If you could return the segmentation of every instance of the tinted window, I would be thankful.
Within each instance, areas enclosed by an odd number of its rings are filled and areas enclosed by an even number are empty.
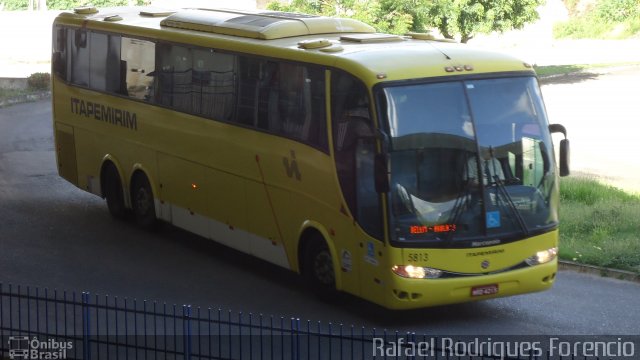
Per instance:
[[[108,50],[106,56],[106,91],[118,93],[125,93],[125,72],[126,68],[121,60],[121,37],[118,35],[108,35]]]
[[[60,27],[55,27],[53,33],[53,46],[52,63],[53,71],[59,76],[63,79],[67,80],[67,44],[67,29]]]
[[[121,63],[120,59],[121,45],[120,36],[97,33],[90,33],[90,42],[91,46],[89,86],[93,89],[102,91],[115,92],[119,92],[121,87],[121,71],[120,67]]]
[[[254,60],[243,63],[247,68],[242,72],[248,76],[244,83],[247,89],[249,83],[255,83],[257,89],[253,95],[249,92],[245,92],[247,99],[253,99],[256,107],[255,116],[253,120],[255,126],[276,134],[295,139],[323,149],[327,149],[325,110],[325,86],[324,69],[290,63],[265,60]]]
[[[125,75],[121,60],[121,36],[94,32],[81,29],[58,28],[54,31],[53,58],[53,66],[56,73],[75,85],[85,86],[95,90],[119,93],[124,93]]]
[[[231,121],[234,117],[236,101],[236,56],[217,52],[211,49],[193,49],[193,55],[192,86],[192,98],[193,112],[217,120]]]
[[[343,195],[351,211],[365,231],[377,238],[382,239],[382,221],[379,195],[375,190],[373,179],[374,171],[375,143],[372,137],[374,128],[370,111],[368,91],[362,82],[350,75],[339,71],[332,71],[331,86],[331,94],[334,150],[337,170]]]
[[[68,75],[67,80],[77,85],[89,87],[96,90],[121,94],[144,101],[152,101],[176,110],[222,121],[235,122],[299,141],[327,151],[328,144],[325,111],[325,72],[323,68],[293,63],[228,54],[209,49],[154,42],[78,29],[63,29],[54,33],[54,59],[56,73]]]
[[[89,34],[86,30],[78,29],[70,29],[68,38],[71,57],[71,64],[70,81],[74,84],[84,86],[89,86],[90,80],[90,39]]]
[[[258,125],[258,112],[266,112],[266,99],[260,100],[260,90],[263,86],[266,77],[263,70],[264,61],[258,59],[241,56],[238,58],[239,68],[238,97],[237,116],[238,122],[249,126],[267,128],[264,124]]]
[[[191,102],[192,98],[191,94],[192,76],[192,62],[191,51],[188,47],[165,44],[158,44],[158,62],[159,72],[157,73],[158,79],[158,103],[169,106],[177,110],[191,112]]]
[[[153,42],[123,37],[121,47],[121,57],[122,61],[121,65],[125,74],[126,88],[126,94],[132,98],[149,101],[153,93],[153,89],[155,62],[155,45]]]

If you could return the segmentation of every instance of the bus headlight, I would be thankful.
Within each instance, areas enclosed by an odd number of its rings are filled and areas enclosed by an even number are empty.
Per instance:
[[[549,249],[537,252],[536,254],[526,259],[525,262],[530,266],[542,264],[549,262],[553,260],[557,257],[557,253],[558,251],[557,246]]]
[[[407,278],[418,279],[430,279],[439,278],[442,274],[441,270],[425,267],[416,266],[410,265],[393,265],[392,270],[396,275]]]

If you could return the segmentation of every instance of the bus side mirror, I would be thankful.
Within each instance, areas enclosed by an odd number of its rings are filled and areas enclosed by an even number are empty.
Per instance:
[[[559,124],[550,124],[549,129],[550,133],[562,133],[565,138],[560,141],[559,167],[559,169],[561,178],[562,177],[570,175],[570,165],[569,167],[570,159],[570,150],[569,141],[567,138],[567,133],[566,129],[563,125]]]
[[[376,192],[381,193],[388,193],[390,189],[389,181],[388,160],[387,156],[384,154],[376,154],[374,161],[374,179]]]
[[[570,175],[570,168],[569,164],[570,160],[570,148],[568,139],[564,139],[560,141],[559,168],[561,178],[562,177]]]

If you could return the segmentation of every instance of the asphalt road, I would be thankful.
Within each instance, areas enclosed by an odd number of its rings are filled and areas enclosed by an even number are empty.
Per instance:
[[[640,334],[639,284],[569,272],[561,272],[553,289],[547,292],[481,302],[405,312],[388,312],[360,300],[346,297],[335,303],[323,303],[305,290],[300,279],[294,274],[168,226],[155,233],[147,233],[130,224],[111,219],[103,201],[74,187],[57,177],[52,140],[50,102],[42,101],[0,109],[0,282],[123,296],[162,301],[300,318],[306,320],[350,324],[442,335],[467,334]]]
[[[638,83],[640,79],[640,65],[626,67],[597,69],[589,72],[568,76],[562,76],[547,80],[548,84],[542,88],[550,121],[565,124],[571,143],[571,154],[572,170],[576,173],[585,173],[601,178],[608,183],[628,190],[640,193],[640,165],[638,139],[640,128],[637,123],[640,119],[638,108]],[[554,139],[560,139],[562,135],[554,135]]]

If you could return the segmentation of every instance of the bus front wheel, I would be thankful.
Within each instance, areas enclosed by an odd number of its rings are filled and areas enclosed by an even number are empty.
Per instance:
[[[325,241],[318,235],[314,235],[310,242],[306,248],[304,261],[303,274],[307,283],[313,292],[321,298],[327,300],[331,299],[336,291],[335,282],[335,275],[331,253]]]
[[[113,217],[121,220],[126,218],[126,209],[124,201],[124,197],[121,179],[116,168],[113,164],[109,163],[105,166],[103,173],[103,193],[107,203],[108,210]]]
[[[141,227],[148,230],[153,230],[157,224],[157,218],[155,212],[155,205],[153,193],[149,182],[146,176],[139,173],[134,176],[132,183],[131,194],[133,212],[136,223]]]

